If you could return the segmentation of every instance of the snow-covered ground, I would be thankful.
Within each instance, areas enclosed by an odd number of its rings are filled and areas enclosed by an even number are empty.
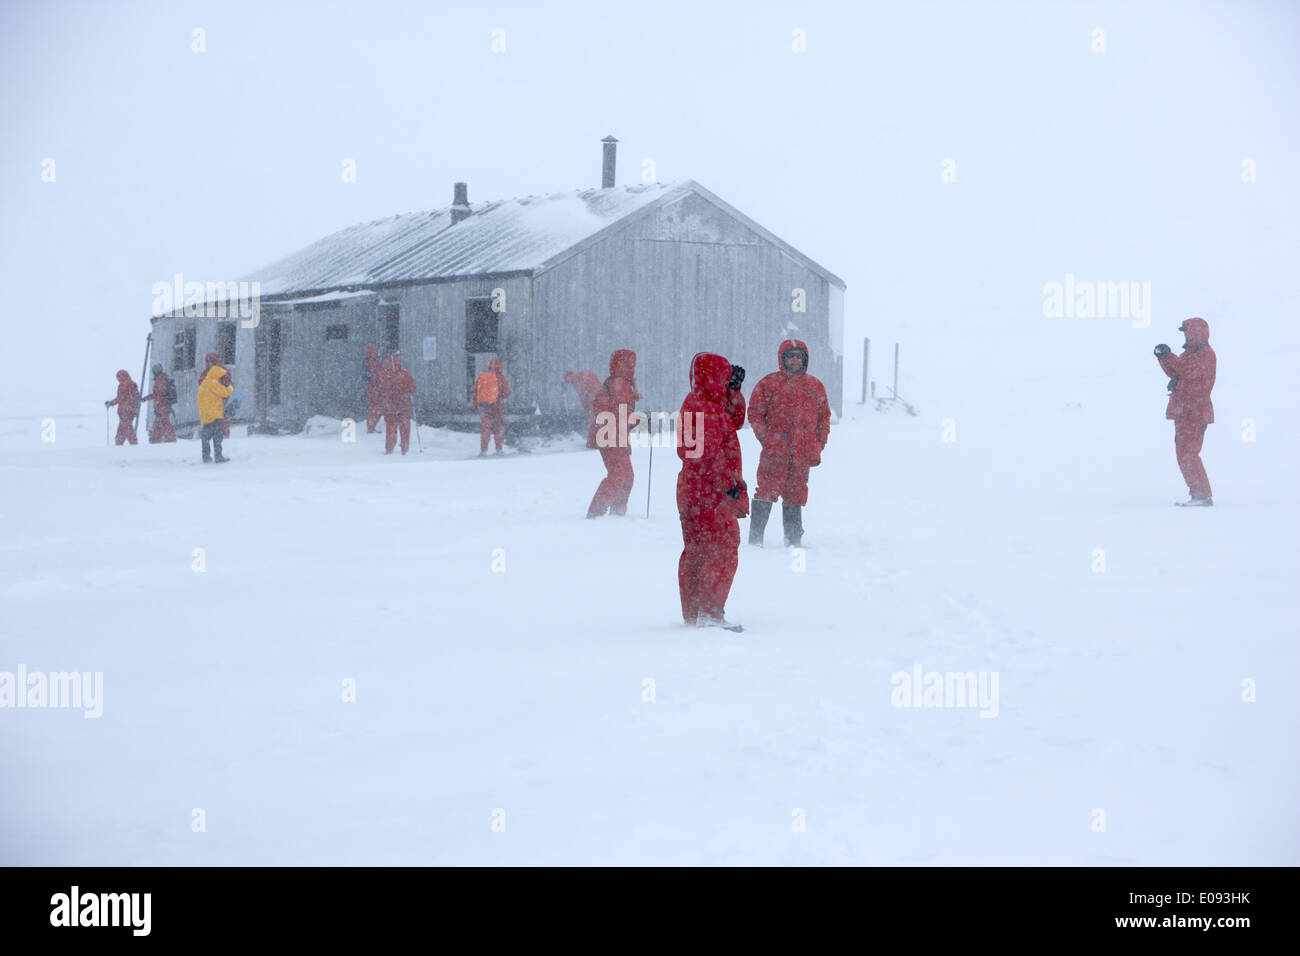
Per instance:
[[[639,450],[630,517],[582,519],[602,468],[576,437],[500,459],[472,460],[478,436],[423,429],[424,453],[385,459],[376,436],[345,444],[330,425],[296,437],[231,437],[229,466],[200,466],[196,443],[105,449],[97,416],[55,416],[56,441],[43,444],[39,419],[0,420],[2,627],[0,670],[103,672],[102,717],[71,709],[0,709],[0,864],[885,863],[1300,864],[1297,668],[1297,521],[1292,403],[1277,387],[1294,356],[1274,355],[1237,369],[1238,393],[1219,391],[1205,455],[1218,506],[1197,512],[1170,507],[1182,494],[1154,361],[1130,379],[1012,380],[946,409],[923,401],[920,418],[849,405],[813,478],[803,557],[781,548],[775,514],[764,551],[745,547],[727,613],[747,626],[743,636],[682,627],[674,577],[681,542],[673,501],[676,458],[656,449],[650,520],[644,519],[647,450]],[[996,716],[971,707],[897,708],[894,674],[916,670],[997,675]],[[742,440],[751,483],[758,450],[747,429]],[[1241,440],[1245,417],[1256,421],[1258,441]]]

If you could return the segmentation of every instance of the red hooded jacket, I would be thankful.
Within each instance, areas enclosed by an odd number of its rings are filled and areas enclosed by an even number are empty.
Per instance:
[[[728,384],[731,376],[730,363],[722,356],[710,353],[699,353],[693,358],[691,370],[691,391],[684,400],[680,411],[677,453],[682,462],[677,485],[677,504],[682,518],[695,517],[728,504],[739,517],[747,514],[749,502],[743,477],[741,450],[734,426],[727,409]],[[737,486],[741,489],[738,499],[731,499],[726,493]]]
[[[159,408],[169,410],[170,406],[166,399],[166,391],[169,378],[165,373],[159,373],[153,377],[153,383],[149,398],[154,403],[155,415],[162,416],[166,412],[160,412]]]
[[[1180,356],[1169,353],[1158,360],[1162,368],[1169,377],[1179,376],[1170,396],[1166,411],[1166,418],[1198,424],[1214,423],[1214,417],[1210,394],[1215,382],[1217,361],[1215,353],[1208,343],[1209,335],[1208,323],[1202,318],[1190,318],[1184,322],[1186,345]]]
[[[818,379],[808,374],[808,347],[800,340],[786,340],[781,343],[778,355],[779,370],[762,378],[751,393],[748,410],[748,420],[765,453],[788,457],[805,466],[817,465],[829,437],[830,423],[830,408],[824,387]],[[785,368],[784,357],[791,350],[803,351],[805,371],[794,374]]]
[[[380,379],[380,398],[382,411],[385,416],[391,415],[398,419],[411,417],[412,411],[411,395],[416,391],[415,381],[409,372],[403,368],[397,355],[393,355],[388,358]]]
[[[633,350],[619,349],[612,353],[610,361],[610,374],[594,397],[592,403],[593,416],[598,416],[602,413],[610,413],[614,414],[615,428],[620,414],[620,406],[624,406],[623,416],[630,417],[638,400],[642,397],[635,383],[636,354]]]
[[[366,346],[365,370],[367,395],[370,399],[375,400],[380,394],[380,387],[383,375],[383,367],[378,355],[378,349],[375,345]]]
[[[140,393],[136,384],[131,379],[127,370],[119,370],[116,374],[116,378],[119,383],[115,399],[111,402],[118,407],[119,418],[134,418],[140,408]]]

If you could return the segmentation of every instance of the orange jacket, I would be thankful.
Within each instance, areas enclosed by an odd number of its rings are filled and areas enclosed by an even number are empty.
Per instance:
[[[492,359],[489,364],[489,369],[478,376],[474,388],[474,398],[476,403],[502,403],[511,393],[509,385],[502,371],[502,362],[498,359]]]

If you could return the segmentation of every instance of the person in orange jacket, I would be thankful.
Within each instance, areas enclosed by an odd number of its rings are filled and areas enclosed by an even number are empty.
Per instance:
[[[1163,343],[1155,347],[1154,353],[1162,369],[1170,379],[1166,418],[1175,421],[1175,444],[1177,461],[1189,491],[1189,500],[1175,503],[1181,506],[1213,506],[1212,490],[1200,455],[1207,426],[1215,421],[1210,395],[1215,382],[1217,359],[1215,352],[1208,344],[1209,332],[1208,323],[1202,318],[1188,318],[1178,329],[1186,335],[1182,355],[1174,356],[1169,346]]]
[[[381,386],[383,375],[382,363],[379,358],[377,346],[371,345],[366,347],[365,354],[364,374],[368,403],[366,418],[367,433],[375,433],[379,419],[382,415],[382,397]]]
[[[417,388],[414,379],[403,367],[398,356],[394,354],[388,358],[384,368],[380,386],[382,415],[385,422],[385,454],[391,454],[397,442],[399,431],[401,440],[401,452],[404,456],[409,451],[411,419],[413,411],[412,396]]]
[[[152,368],[153,376],[153,384],[150,394],[144,397],[142,401],[147,402],[152,401],[154,418],[149,431],[149,443],[173,443],[177,440],[171,420],[172,402],[174,395],[174,385],[165,373],[161,364],[154,364]]]
[[[125,443],[136,445],[138,441],[135,425],[135,419],[141,404],[139,388],[130,377],[128,372],[123,369],[115,373],[118,384],[116,397],[105,402],[106,407],[118,406],[119,424],[114,443],[119,446]]]
[[[232,377],[228,371],[218,363],[216,353],[208,353],[209,363],[202,376],[197,391],[197,402],[200,425],[202,459],[204,463],[212,462],[223,463],[230,460],[223,455],[222,449],[224,414],[224,403],[233,391]],[[211,443],[215,457],[210,452],[208,443]]]
[[[682,403],[678,419],[686,440],[676,446],[682,465],[677,481],[676,497],[684,543],[677,574],[684,623],[700,627],[721,627],[740,632],[744,628],[725,619],[725,605],[738,565],[740,538],[738,519],[747,516],[750,502],[743,474],[741,451],[728,398],[732,367],[723,356],[699,352],[691,364],[691,390]]]
[[[489,363],[489,368],[477,377],[474,387],[474,398],[480,414],[480,457],[486,456],[490,436],[494,437],[497,455],[503,454],[504,431],[504,418],[503,407],[505,399],[511,394],[509,385],[503,373],[501,360],[494,358]]]
[[[620,348],[612,353],[609,366],[610,374],[594,397],[592,406],[597,428],[597,443],[607,474],[598,487],[588,509],[587,518],[601,517],[609,512],[621,516],[626,514],[628,501],[635,479],[629,446],[625,441],[628,429],[635,426],[633,412],[637,401],[642,397],[635,382],[636,352]]]

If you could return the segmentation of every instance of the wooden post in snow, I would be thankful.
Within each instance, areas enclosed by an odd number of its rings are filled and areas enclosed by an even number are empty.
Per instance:
[[[868,379],[869,357],[869,338],[864,338],[863,357],[862,386],[862,398],[861,403],[865,405],[868,395]]]
[[[897,389],[898,381],[899,359],[899,345],[897,342],[895,346],[894,363],[894,375],[893,396],[896,401],[898,398],[898,393]]]

